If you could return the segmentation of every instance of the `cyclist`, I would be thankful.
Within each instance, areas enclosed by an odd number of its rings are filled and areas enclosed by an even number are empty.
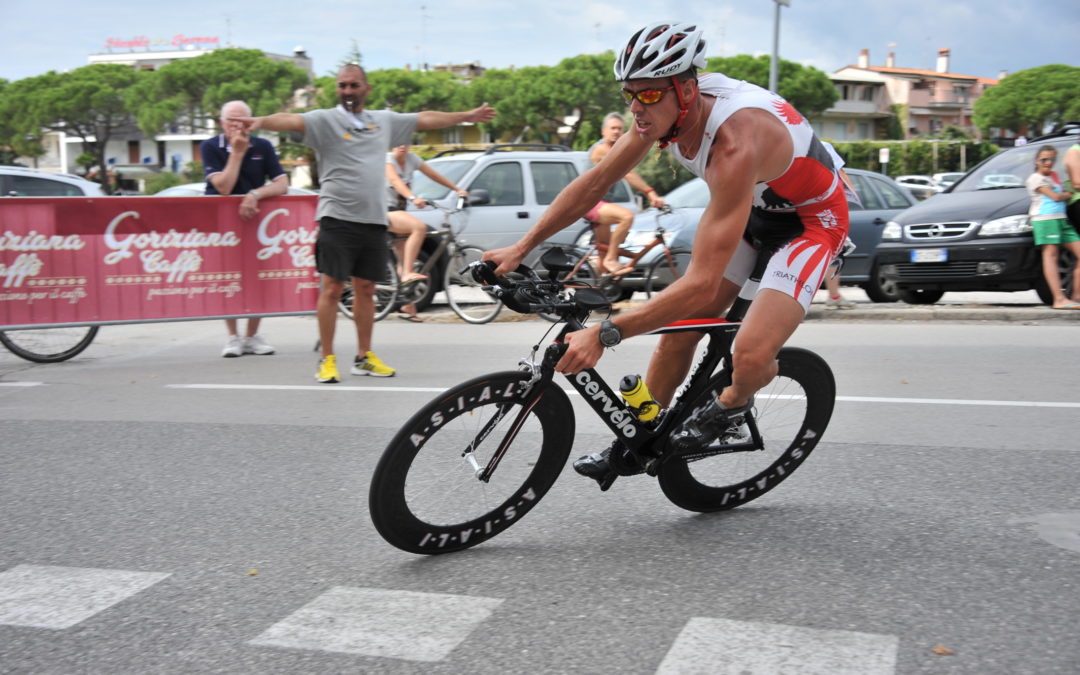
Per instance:
[[[634,216],[633,212],[622,206],[601,200],[583,216],[594,226],[595,235],[598,242],[607,245],[607,251],[601,263],[603,272],[614,274],[624,274],[631,271],[633,267],[625,267],[618,262],[618,251],[633,224]],[[611,112],[603,119],[601,134],[602,138],[590,147],[588,151],[591,162],[595,165],[604,158],[624,131],[624,119],[617,113]],[[666,201],[635,172],[631,170],[625,177],[632,187],[644,194],[653,208],[663,207]]]
[[[512,271],[527,252],[558,230],[572,223],[658,143],[710,187],[710,201],[701,218],[686,274],[640,308],[567,336],[567,350],[555,369],[570,374],[595,366],[606,347],[617,345],[623,337],[642,334],[681,318],[714,317],[733,301],[754,264],[754,245],[774,250],[733,349],[732,381],[711,404],[694,413],[675,434],[674,442],[684,447],[701,446],[736,426],[753,401],[753,394],[777,375],[777,353],[799,325],[834,256],[841,250],[848,230],[848,207],[835,153],[817,139],[808,121],[781,97],[762,88],[718,74],[697,74],[705,64],[703,33],[693,24],[653,23],[635,33],[617,55],[614,71],[633,116],[633,132],[619,137],[603,161],[568,185],[534,227],[516,245],[489,252],[484,258],[495,261],[499,275]],[[646,376],[655,399],[666,406],[689,369],[700,333],[662,335]],[[610,474],[609,450],[579,458],[574,469],[601,482]]]
[[[427,233],[427,227],[420,219],[406,211],[408,201],[412,201],[419,209],[426,205],[426,200],[415,195],[411,187],[413,173],[418,170],[432,180],[463,196],[468,196],[467,192],[433,169],[417,154],[409,151],[409,145],[398,145],[387,154],[386,169],[388,188],[388,229],[393,235],[406,237],[404,243],[395,242],[400,264],[398,272],[402,288],[427,278],[414,270],[414,263]],[[402,313],[398,317],[414,322],[424,321],[417,315],[415,302],[401,306]]]

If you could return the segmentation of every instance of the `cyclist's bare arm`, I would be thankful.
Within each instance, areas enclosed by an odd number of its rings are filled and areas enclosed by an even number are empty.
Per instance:
[[[261,129],[272,131],[304,133],[306,128],[304,119],[301,115],[293,113],[276,113],[268,116],[254,117],[237,117],[228,119],[238,121],[250,131]]]
[[[786,171],[791,154],[790,138],[779,122],[754,113],[761,112],[750,110],[737,112],[721,129],[713,146],[704,178],[710,189],[710,202],[702,216],[694,241],[692,255],[686,274],[637,310],[620,314],[616,320],[624,338],[645,333],[688,315],[705,299],[713,298],[722,281],[724,272],[743,234],[752,204],[754,187],[757,182],[774,178]],[[588,328],[568,335],[569,348],[557,367],[558,372],[573,373],[595,366],[603,350],[598,338],[599,323]]]
[[[515,245],[486,252],[483,259],[495,261],[498,265],[495,273],[502,275],[512,272],[529,252],[549,237],[568,226],[588,212],[606,193],[614,183],[626,175],[647,153],[651,146],[651,142],[640,138],[636,133],[621,136],[604,161],[596,165],[574,180],[561,191],[544,214],[524,236]]]

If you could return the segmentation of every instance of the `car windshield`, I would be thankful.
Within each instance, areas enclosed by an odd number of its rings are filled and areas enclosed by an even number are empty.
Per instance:
[[[1055,169],[1060,175],[1063,171],[1062,160],[1066,149],[1076,140],[1064,138],[1051,144],[1041,143],[1025,145],[1000,152],[978,166],[953,186],[953,193],[960,192],[996,189],[1023,188],[1026,180],[1035,170],[1035,157],[1039,150],[1050,145],[1057,148],[1058,154]]]
[[[413,193],[420,198],[431,200],[439,200],[448,194],[449,189],[443,185],[435,182],[419,171],[413,175],[412,185]],[[429,163],[429,166],[445,177],[452,183],[457,183],[466,172],[473,164],[475,160],[450,159],[446,160],[435,160]]]
[[[709,204],[710,193],[707,185],[701,178],[696,178],[682,185],[663,196],[666,203],[673,208],[704,208]]]

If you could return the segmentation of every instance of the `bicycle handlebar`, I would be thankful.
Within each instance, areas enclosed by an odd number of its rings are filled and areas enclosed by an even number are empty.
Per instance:
[[[514,279],[495,275],[496,264],[492,261],[477,261],[470,264],[462,273],[470,275],[473,280],[483,285],[484,290],[496,296],[511,310],[521,313],[553,313],[565,318],[578,311],[591,311],[597,309],[610,308],[610,303],[601,294],[599,298],[590,297],[588,293],[582,294],[586,289],[581,289],[568,299],[561,293],[566,287],[565,283],[556,279],[544,279],[533,269],[523,264],[519,265],[514,274],[524,278]]]

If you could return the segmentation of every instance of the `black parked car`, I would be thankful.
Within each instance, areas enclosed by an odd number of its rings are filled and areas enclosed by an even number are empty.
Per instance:
[[[1080,123],[1071,123],[1051,134],[1000,152],[982,162],[942,193],[901,213],[886,227],[876,251],[880,271],[897,285],[902,300],[915,304],[933,304],[949,291],[1023,291],[1035,289],[1043,303],[1052,304],[1052,295],[1043,275],[1040,252],[1034,247],[1028,215],[1031,200],[1023,183],[1034,170],[1034,158],[1041,148],[1051,145],[1059,151],[1055,169],[1064,180],[1063,158],[1066,150],[1080,139]],[[1063,288],[1069,289],[1076,262],[1068,252],[1063,252],[1059,266]]]

